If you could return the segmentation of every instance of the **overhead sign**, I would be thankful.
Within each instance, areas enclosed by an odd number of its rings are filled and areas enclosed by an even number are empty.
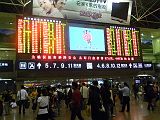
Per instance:
[[[13,72],[13,60],[0,60],[0,72]]]
[[[123,61],[142,62],[142,58],[140,46],[140,32],[138,28],[136,28],[125,26],[109,25],[87,24],[80,24],[76,22],[71,22],[69,23],[62,20],[56,20],[52,18],[32,17],[21,17],[17,19],[17,60],[46,60],[59,60],[57,61],[65,60],[67,61],[76,60],[109,61]]]
[[[152,63],[148,63],[136,62],[132,63],[122,62],[105,62],[99,61],[101,62],[85,61],[53,61],[54,62],[48,61],[17,61],[17,69],[20,70],[52,70],[50,71],[59,70],[103,70],[120,69],[151,69],[149,70],[153,69],[153,67]]]
[[[33,5],[32,14],[34,15],[51,17],[58,18],[71,19],[89,21],[107,23],[122,24],[126,25],[130,24],[131,12],[132,4],[132,0],[58,0],[54,1],[50,0],[45,0],[45,2],[44,4],[44,0],[33,0]]]

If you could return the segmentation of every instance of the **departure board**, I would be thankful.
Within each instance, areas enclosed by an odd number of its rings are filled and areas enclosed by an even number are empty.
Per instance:
[[[67,62],[72,61],[82,62],[83,61],[106,62],[110,61],[115,62],[142,62],[142,58],[140,46],[140,32],[138,28],[128,26],[124,26],[108,24],[97,24],[93,23],[76,21],[72,21],[60,19],[56,19],[44,17],[38,17],[34,16],[30,17],[26,16],[27,17],[17,17],[17,39],[16,37],[17,45],[17,60],[26,60],[59,61],[57,62],[63,61]]]
[[[113,56],[141,56],[140,47],[140,42],[139,44],[140,39],[139,34],[139,30],[138,30],[134,28],[124,27],[110,26],[106,28],[107,47],[107,54]]]
[[[32,18],[28,17],[24,17],[24,19],[18,19],[17,29],[18,37],[18,53],[25,53],[48,54],[65,54],[65,48],[64,39],[65,35],[64,33],[65,27],[66,25],[60,21],[56,20],[46,19]]]

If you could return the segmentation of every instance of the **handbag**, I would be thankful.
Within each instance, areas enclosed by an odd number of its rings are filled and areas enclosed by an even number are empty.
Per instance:
[[[19,106],[21,105],[21,100],[19,100],[15,103]]]

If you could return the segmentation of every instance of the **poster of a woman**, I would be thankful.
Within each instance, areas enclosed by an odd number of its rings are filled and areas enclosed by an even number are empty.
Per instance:
[[[33,9],[35,15],[44,16],[59,18],[64,18],[64,16],[61,11],[61,9],[62,11],[65,4],[65,0],[34,0],[35,4],[34,2],[34,5],[38,5]]]

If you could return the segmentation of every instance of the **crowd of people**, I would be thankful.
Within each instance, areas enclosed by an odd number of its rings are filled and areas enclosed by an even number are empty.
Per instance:
[[[143,100],[147,101],[148,105],[147,110],[154,110],[156,106],[156,103],[159,99],[159,87],[157,83],[153,83],[148,81],[146,85],[136,84],[136,83],[132,86],[132,90],[129,86],[125,81],[123,84],[111,84],[108,80],[104,80],[103,84],[98,85],[98,81],[92,81],[92,85],[89,85],[84,82],[80,84],[74,82],[70,85],[64,86],[58,85],[53,87],[49,86],[45,87],[27,89],[22,85],[20,90],[17,91],[16,98],[12,97],[11,91],[5,91],[0,102],[0,107],[3,109],[0,109],[0,114],[5,113],[7,116],[10,112],[10,108],[19,108],[19,114],[24,113],[25,115],[26,109],[31,108],[34,113],[34,119],[41,120],[45,120],[49,119],[54,120],[57,116],[61,114],[62,104],[63,100],[67,108],[70,112],[70,119],[75,120],[76,116],[80,120],[84,120],[84,116],[80,113],[84,110],[89,114],[87,115],[93,119],[91,120],[111,120],[115,116],[114,109],[116,102],[117,97],[119,98],[121,109],[119,112],[130,112],[130,107],[131,91],[135,94],[135,100],[139,100],[140,97],[139,92],[140,92],[144,95]]]

